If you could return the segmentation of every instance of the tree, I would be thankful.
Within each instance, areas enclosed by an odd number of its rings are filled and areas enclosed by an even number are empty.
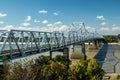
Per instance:
[[[71,80],[101,80],[104,74],[104,73],[103,69],[100,68],[98,63],[96,59],[92,59],[88,61],[83,59],[79,61],[78,64],[74,65],[71,66],[69,70],[69,75],[68,79]]]
[[[43,66],[44,65],[48,64],[48,63],[50,59],[46,56],[41,55],[41,56],[38,57],[35,61],[35,63]]]
[[[91,59],[88,63],[87,72],[91,79],[92,80],[96,79],[94,78],[98,79],[102,79],[102,78],[104,74],[104,70],[101,68],[100,68],[98,63],[96,59]]]
[[[54,59],[53,57],[53,61],[58,62],[56,61],[60,62],[65,65],[69,68],[70,63],[71,61],[70,60],[66,58],[66,56],[61,55],[57,55]]]
[[[7,69],[6,70],[4,74],[4,76],[3,80],[35,80],[36,76],[36,75],[38,71],[36,71],[36,66],[33,67],[33,65],[34,65],[32,61],[25,63],[24,64],[20,62],[15,62],[10,64],[9,62],[9,66],[4,65],[3,68]]]
[[[78,64],[74,65],[71,66],[69,70],[69,80],[88,80],[87,69],[87,61],[83,59],[79,61]]]
[[[51,64],[49,64],[45,66],[44,65],[43,71],[43,75],[45,78],[45,80],[66,80],[65,77],[67,74],[67,67],[63,64],[60,62],[56,62],[50,61],[49,63]]]

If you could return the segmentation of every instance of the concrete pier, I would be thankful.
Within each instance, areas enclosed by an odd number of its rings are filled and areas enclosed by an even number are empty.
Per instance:
[[[54,52],[62,52],[64,56],[66,56],[67,59],[69,59],[69,48],[66,47],[66,48],[55,50],[50,51],[50,59],[54,58],[52,56],[53,51]]]

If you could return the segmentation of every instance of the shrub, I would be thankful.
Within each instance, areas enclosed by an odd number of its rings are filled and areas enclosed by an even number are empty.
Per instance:
[[[41,66],[46,65],[49,61],[51,59],[46,56],[45,56],[42,55],[38,57],[35,61],[35,63],[41,65]]]
[[[53,57],[53,61],[58,62],[60,62],[65,65],[69,67],[69,64],[72,62],[68,59],[66,58],[68,57],[61,55],[57,55],[54,59]]]
[[[71,66],[69,70],[69,80],[101,80],[104,74],[104,73],[103,69],[100,68],[98,63],[96,59],[92,59],[89,61],[83,59],[79,61],[78,64]]]
[[[36,66],[34,66],[34,69],[32,65],[34,65],[32,63],[34,62],[31,61],[29,62],[24,64],[22,63],[21,65],[21,62],[15,62],[9,65],[10,66],[5,66],[3,67],[7,68],[5,73],[4,76],[4,80],[35,80],[35,79],[37,72],[35,69]]]
[[[87,70],[87,61],[83,59],[81,60],[80,60],[78,64],[74,65],[71,66],[69,70],[69,80],[87,80],[88,79]]]
[[[101,68],[100,68],[98,63],[96,59],[91,59],[88,63],[87,72],[89,75],[91,79],[92,80],[92,78],[101,79],[102,79],[102,78],[104,74],[104,70]]]
[[[49,64],[45,66],[44,65],[43,71],[43,75],[45,78],[45,80],[67,80],[65,79],[64,79],[67,74],[67,67],[63,64],[60,62],[56,62],[50,61],[50,64]]]

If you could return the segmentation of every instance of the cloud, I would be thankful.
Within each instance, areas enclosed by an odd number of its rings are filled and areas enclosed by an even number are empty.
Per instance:
[[[59,31],[64,31],[68,28],[67,25],[56,26],[51,24],[49,24],[50,26],[45,27],[41,27],[40,30],[48,32]]]
[[[96,18],[100,20],[105,20],[104,16],[97,16]]]
[[[4,24],[4,22],[2,21],[0,21],[0,24]]]
[[[94,32],[95,30],[95,28],[90,26],[86,26],[86,29],[90,32]]]
[[[1,30],[7,30],[14,29],[14,26],[12,25],[7,25],[1,28],[0,29]]]
[[[46,26],[50,27],[54,25],[52,24],[47,24]]]
[[[54,12],[53,15],[57,16],[58,14],[59,16],[59,12]]]
[[[60,31],[64,31],[69,28],[68,27],[67,25],[63,25],[59,28]]]
[[[43,20],[42,23],[45,24],[49,22],[47,20]]]
[[[69,31],[70,26],[67,25],[55,26],[51,24],[48,24],[51,26],[41,27],[37,26],[33,27],[27,27],[23,26],[15,27],[12,25],[7,25],[1,28],[0,26],[0,30],[7,30],[14,29],[21,30],[25,30],[38,31],[52,32],[53,31],[61,31],[67,33],[67,29]],[[103,27],[105,26],[101,27],[97,29],[96,28],[97,32],[98,33],[102,35],[116,35],[120,34],[120,26],[112,27]],[[95,28],[90,26],[86,26],[86,29],[90,32],[95,32],[95,29]]]
[[[41,10],[37,11],[41,14],[45,14],[49,11],[47,11],[43,9],[44,10]]]
[[[57,25],[62,24],[62,22],[60,21],[58,21],[53,24]]]
[[[27,22],[20,24],[23,26],[29,26],[31,24]]]
[[[0,17],[4,17],[8,15],[4,13],[0,13]]]
[[[120,32],[120,27],[102,27],[98,29],[98,32],[103,35],[116,35],[120,34],[119,30]]]
[[[34,23],[39,23],[41,21],[34,19]]]
[[[101,24],[102,26],[106,25],[106,22],[102,22]]]
[[[111,25],[114,27],[117,25],[115,24]]]
[[[27,16],[26,20],[24,21],[30,21],[31,20],[31,16]]]

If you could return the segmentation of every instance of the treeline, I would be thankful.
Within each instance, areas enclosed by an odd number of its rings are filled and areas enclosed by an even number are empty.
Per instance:
[[[109,42],[118,42],[118,36],[114,35],[105,35],[103,36],[106,41]]]
[[[5,60],[4,62],[3,69],[2,67],[2,72],[0,74],[0,79],[3,80],[101,80],[104,74],[104,70],[100,68],[98,63],[96,59],[86,60],[82,59],[75,65],[71,65],[71,61],[66,58],[65,56],[57,55],[56,57],[51,60],[49,58],[45,56],[41,56],[37,59],[29,61],[29,62],[25,60],[25,61],[10,63],[9,65]]]

